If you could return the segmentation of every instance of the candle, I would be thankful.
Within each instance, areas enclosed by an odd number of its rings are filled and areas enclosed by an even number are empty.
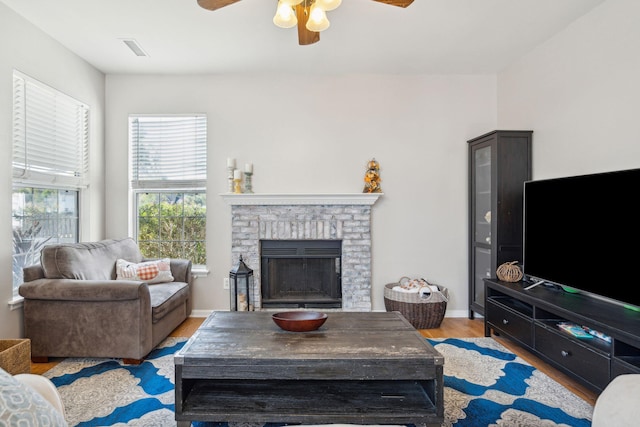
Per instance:
[[[234,180],[241,180],[242,178],[242,171],[237,169],[235,169],[234,172]]]
[[[227,167],[231,168],[235,168],[236,164],[236,162],[235,158],[227,158]]]
[[[253,164],[251,163],[246,163],[245,166],[245,172],[248,173],[253,173]]]

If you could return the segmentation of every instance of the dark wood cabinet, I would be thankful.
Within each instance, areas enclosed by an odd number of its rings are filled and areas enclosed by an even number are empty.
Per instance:
[[[483,135],[468,141],[469,158],[469,318],[474,319],[474,313],[485,315],[483,279],[495,277],[496,268],[505,262],[516,261],[522,264],[523,206],[523,190],[524,182],[531,179],[531,155],[532,131],[519,131],[497,130]]]
[[[528,284],[504,282],[488,278],[485,282],[486,308],[485,335],[489,337],[493,333],[513,340],[551,365],[596,391],[602,391],[612,379],[621,374],[640,373],[640,313],[608,301],[577,293],[568,293],[557,287],[542,285],[526,290]],[[568,322],[597,331],[609,338],[578,338],[563,330],[560,325]]]

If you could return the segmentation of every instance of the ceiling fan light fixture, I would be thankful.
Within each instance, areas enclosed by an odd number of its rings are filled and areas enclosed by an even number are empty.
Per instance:
[[[297,25],[298,21],[295,12],[290,4],[287,4],[287,0],[279,0],[276,13],[273,19],[274,24],[279,27],[284,28],[291,28]]]
[[[341,5],[342,0],[316,0],[316,4],[326,11],[330,11],[335,9]]]
[[[326,30],[330,26],[330,22],[327,18],[325,10],[320,6],[316,2],[311,7],[309,13],[309,18],[306,24],[306,28],[310,31],[319,32]]]
[[[341,4],[343,0],[278,0],[276,13],[273,19],[275,25],[282,28],[289,28],[297,26],[298,34],[298,41],[300,45],[309,45],[317,42],[321,39],[319,33],[329,28],[330,23],[325,12],[338,8]],[[199,6],[210,11],[214,11],[242,0],[196,0]],[[377,2],[394,6],[405,8],[414,2],[414,0],[372,0]],[[131,42],[125,42],[131,48],[136,52],[136,46]],[[139,47],[137,54],[144,53]]]

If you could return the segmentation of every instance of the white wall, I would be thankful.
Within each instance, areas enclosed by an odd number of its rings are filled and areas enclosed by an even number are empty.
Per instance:
[[[12,114],[12,74],[15,69],[57,89],[89,105],[91,109],[90,124],[90,135],[91,189],[85,192],[81,208],[87,219],[82,225],[81,236],[86,240],[102,238],[104,227],[104,200],[103,187],[104,171],[102,155],[104,148],[104,75],[27,22],[0,2],[0,150],[3,154],[0,167],[0,221],[0,231],[0,263],[0,338],[22,337],[22,309],[10,310],[7,303],[12,297],[12,249],[11,192]]]
[[[384,310],[383,286],[404,276],[422,277],[448,287],[452,295],[448,315],[466,316],[467,312],[467,234],[467,140],[494,129],[496,124],[496,76],[391,76],[369,75],[337,76],[228,75],[218,76],[109,76],[106,80],[107,101],[106,106],[106,191],[110,202],[106,220],[106,238],[129,235],[128,214],[124,202],[128,200],[127,137],[127,118],[129,113],[207,113],[208,119],[209,153],[207,251],[211,273],[195,282],[194,310],[228,309],[228,292],[222,289],[222,280],[231,269],[230,210],[219,195],[227,191],[226,158],[235,156],[240,164],[254,162],[254,191],[265,193],[362,193],[366,162],[373,157],[380,161],[383,195],[373,208],[373,310]]]
[[[533,179],[539,179],[640,167],[640,135],[638,125],[640,121],[640,2],[636,0],[608,0],[498,75],[498,127],[503,128],[533,128]]]

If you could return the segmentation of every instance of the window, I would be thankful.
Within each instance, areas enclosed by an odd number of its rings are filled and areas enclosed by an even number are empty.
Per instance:
[[[137,115],[130,117],[129,121],[132,177],[131,186],[134,198],[134,235],[144,256],[150,258],[170,257],[190,259],[194,265],[203,267],[206,263],[205,233],[206,225],[206,117],[202,115],[180,115],[158,116]]]
[[[12,197],[13,247],[13,277],[14,291],[23,281],[22,267],[39,264],[40,249],[48,243],[77,242],[79,218],[78,211],[78,191],[69,190],[14,186]]]
[[[195,265],[206,265],[205,240],[206,210],[206,192],[138,192],[136,196],[138,233],[137,238],[141,250],[146,256],[156,258],[163,257],[191,259]]]
[[[81,189],[86,188],[88,176],[89,112],[88,106],[34,79],[15,71],[13,75],[13,146],[12,167],[13,171],[12,212],[13,240],[13,297],[18,298],[17,288],[23,281],[22,267],[39,263],[40,250],[46,243],[77,242],[79,238],[79,197]]]

